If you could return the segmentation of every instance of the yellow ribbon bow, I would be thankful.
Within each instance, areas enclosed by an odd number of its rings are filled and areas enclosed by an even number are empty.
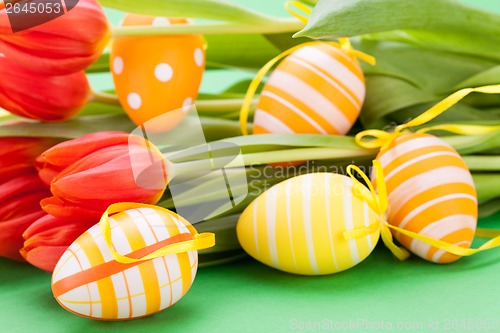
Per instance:
[[[196,250],[206,249],[215,245],[215,235],[212,233],[205,233],[199,234],[191,224],[185,223],[187,227],[194,239],[175,243],[168,245],[145,256],[137,259],[122,255],[117,252],[113,244],[110,224],[109,215],[125,211],[129,209],[146,208],[159,209],[167,211],[178,219],[183,220],[179,215],[160,207],[151,205],[134,203],[118,203],[110,206],[102,216],[99,223],[104,240],[111,254],[116,261],[120,263],[127,264],[150,260],[169,255]]]
[[[500,85],[490,85],[481,87],[461,89],[452,94],[435,105],[428,110],[412,120],[396,127],[393,132],[388,132],[381,130],[366,130],[359,133],[355,136],[356,143],[360,146],[367,149],[374,149],[378,148],[385,149],[398,137],[406,133],[410,128],[422,125],[432,120],[447,110],[471,93],[475,92],[491,94],[500,94]],[[442,124],[417,130],[416,133],[424,133],[435,130],[442,130],[458,134],[478,135],[490,133],[500,129],[500,126],[463,125],[461,124]]]
[[[375,159],[373,162],[374,170],[376,178],[378,193],[375,190],[373,185],[364,172],[360,170],[357,166],[351,165],[347,166],[347,173],[354,182],[354,194],[364,200],[368,202],[371,207],[375,210],[379,217],[379,220],[373,224],[369,226],[344,232],[344,237],[348,240],[354,239],[366,236],[374,232],[379,229],[381,234],[382,239],[386,247],[400,260],[404,260],[408,258],[410,254],[407,250],[401,247],[397,246],[394,242],[392,234],[389,228],[391,227],[386,219],[386,212],[388,208],[388,202],[386,188],[381,163]],[[365,186],[353,175],[353,171],[356,171],[358,175],[362,177],[369,189],[371,197],[366,195]]]
[[[374,160],[373,164],[378,193],[375,190],[373,185],[367,176],[357,167],[353,165],[348,166],[347,171],[348,174],[354,182],[354,194],[364,200],[366,200],[379,216],[378,221],[366,227],[358,228],[344,232],[345,239],[349,240],[367,236],[379,229],[385,246],[400,260],[406,260],[409,256],[409,252],[405,249],[396,245],[392,236],[391,229],[409,237],[426,243],[439,249],[458,256],[469,256],[479,252],[495,248],[500,246],[500,235],[492,239],[476,249],[461,247],[445,241],[439,240],[394,226],[387,222],[386,217],[386,213],[388,206],[387,191],[382,166],[378,160]],[[370,196],[367,196],[365,190],[358,187],[365,187],[353,174],[353,169],[360,175],[367,185],[370,191]],[[494,235],[498,235],[495,231],[489,232],[484,231],[484,235],[490,236]]]

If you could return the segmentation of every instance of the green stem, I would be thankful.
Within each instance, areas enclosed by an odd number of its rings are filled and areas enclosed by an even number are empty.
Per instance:
[[[276,19],[273,23],[256,25],[236,23],[225,23],[203,24],[189,25],[153,26],[139,26],[113,27],[113,37],[147,36],[160,35],[204,34],[202,35],[225,34],[266,34],[293,33],[303,28],[305,24],[299,20],[293,19]]]
[[[243,105],[244,99],[215,99],[213,100],[197,100],[195,104],[198,112],[203,113],[223,113],[235,111],[240,110],[242,105]],[[255,109],[258,101],[258,97],[252,100],[251,108]]]
[[[219,99],[201,100],[197,100],[195,104],[198,112],[203,113],[225,113],[239,110],[244,102],[244,99]],[[93,91],[91,101],[110,105],[121,106],[121,103],[116,95],[99,91]],[[251,108],[254,109],[258,101],[258,96],[252,100]]]
[[[92,91],[92,95],[91,100],[92,102],[96,102],[104,104],[119,106],[121,106],[121,105],[116,95],[99,91]]]
[[[468,156],[463,156],[463,158],[466,163],[468,167],[471,171],[500,171],[500,156],[482,156],[484,155],[478,156],[470,155]],[[499,177],[500,179],[500,174]]]
[[[490,200],[500,197],[500,176],[496,172],[491,174],[473,174],[473,178],[477,191],[478,198],[479,204],[481,204]]]
[[[357,151],[345,149],[319,148],[299,148],[286,150],[252,153],[243,155],[243,161],[236,159],[226,165],[226,168],[236,168],[248,166],[275,163],[280,163],[292,161],[313,160],[335,160],[333,159],[347,160],[357,158],[370,158],[374,156],[372,151],[364,150],[357,150]],[[206,171],[206,161],[189,161],[191,162],[172,163],[172,176],[177,176],[199,172]],[[219,158],[214,160],[215,165],[220,165],[217,160],[223,160]]]
[[[498,148],[500,145],[500,131],[497,131],[486,134],[480,135],[459,135],[445,136],[440,138],[449,144],[461,154],[462,156],[465,155],[475,154],[494,149]]]

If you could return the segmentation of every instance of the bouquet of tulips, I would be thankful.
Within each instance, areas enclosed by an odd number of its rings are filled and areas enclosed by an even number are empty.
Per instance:
[[[0,119],[0,191],[4,204],[0,213],[0,256],[26,262],[51,272],[66,248],[85,231],[95,224],[110,205],[121,202],[133,202],[156,205],[175,210],[177,199],[165,181],[161,186],[141,186],[134,168],[143,162],[144,155],[136,152],[144,147],[130,139],[132,130],[169,111],[196,106],[203,137],[194,143],[211,145],[220,158],[235,159],[229,145],[238,148],[243,160],[233,165],[243,170],[248,181],[239,188],[245,195],[234,206],[195,220],[198,231],[211,231],[217,235],[217,246],[200,252],[200,262],[207,265],[225,262],[245,255],[237,241],[235,227],[241,212],[268,187],[294,176],[315,171],[322,167],[341,172],[351,163],[367,166],[378,152],[358,146],[353,135],[365,129],[381,129],[407,122],[455,91],[469,87],[500,84],[500,46],[499,40],[500,15],[488,13],[450,0],[422,0],[418,2],[391,0],[374,1],[364,0],[303,0],[299,7],[312,9],[307,23],[294,17],[284,18],[273,17],[227,1],[211,0],[142,0],[80,0],[76,6],[53,20],[19,32],[12,32],[5,6],[0,11],[0,105],[5,111]],[[239,121],[241,110],[246,108],[251,118],[266,95],[258,81],[267,79],[260,69],[268,63],[267,72],[273,67],[273,58],[314,38],[330,42],[350,37],[351,48],[376,58],[376,64],[362,63],[366,86],[366,95],[359,119],[347,134],[309,131],[279,132],[257,135],[257,126]],[[495,214],[500,206],[500,95],[471,94],[425,126],[445,124],[487,126],[492,131],[470,135],[451,134],[443,131],[435,133],[460,152],[472,173],[478,194],[481,217]],[[203,170],[203,154],[188,147],[158,146],[156,159],[176,165],[176,177]],[[259,78],[254,85],[255,94],[247,94],[251,80],[245,79],[217,94],[198,91],[203,73],[221,70],[245,72]],[[192,186],[181,193],[183,205],[216,211],[228,190],[215,190],[204,182]],[[104,73],[112,74],[116,88],[109,91],[93,91],[88,79]],[[111,27],[101,6],[128,12],[120,27]],[[183,115],[162,123],[163,128],[151,128],[152,132],[173,129],[183,120]],[[254,135],[241,135],[252,128]],[[154,73],[154,77],[144,77],[146,72]]]

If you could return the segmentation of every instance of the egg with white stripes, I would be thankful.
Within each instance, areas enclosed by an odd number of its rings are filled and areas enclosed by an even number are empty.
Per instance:
[[[471,174],[462,158],[452,147],[442,140],[432,135],[426,134],[406,134],[395,139],[392,144],[378,154],[377,158],[382,164],[388,195],[389,208],[387,214],[388,222],[392,225],[436,239],[448,242],[466,248],[470,247],[476,229],[478,209],[476,191]],[[401,234],[397,232],[393,232],[396,239],[413,253],[427,260],[437,263],[448,263],[458,260],[460,257],[436,248],[423,242]]]
[[[293,52],[282,61],[272,73],[262,90],[255,114],[253,134],[265,134],[269,133],[286,134],[298,133],[344,135],[350,130],[358,117],[365,97],[365,82],[363,73],[357,60],[338,47],[325,43],[318,42],[317,44],[307,45]]]
[[[123,320],[147,316],[169,307],[178,301],[187,293],[196,275],[198,262],[197,251],[192,251],[169,255],[146,261],[128,264],[120,263],[114,260],[103,238],[99,225],[95,225],[83,234],[65,251],[55,268],[52,279],[52,291],[58,303],[68,311],[84,317],[106,320]],[[170,244],[193,239],[189,223],[182,218],[165,209],[159,208],[146,208],[142,207],[119,212],[109,217],[113,245],[118,253],[134,258],[140,258]]]
[[[379,217],[375,211],[360,193],[370,197],[370,192],[363,186],[354,182],[351,178],[339,174],[321,173],[313,173],[292,178],[273,186],[255,199],[243,212],[237,224],[237,237],[242,247],[250,256],[267,265],[286,272],[304,275],[320,275],[336,273],[351,268],[365,259],[372,251],[381,233],[378,228],[371,228],[367,234],[354,239],[347,238],[344,233],[351,230],[368,227],[379,221]]]
[[[139,126],[150,120],[174,110],[185,110],[175,113],[165,121],[166,117],[160,118],[154,123],[148,122],[148,130],[158,132],[167,131],[175,127],[191,109],[197,97],[198,92],[205,66],[205,42],[202,35],[172,35],[128,37],[118,37],[113,40],[110,57],[110,70],[112,74],[117,96],[126,113],[135,124]],[[121,25],[125,27],[132,26],[155,26],[182,25],[191,24],[187,19],[148,16],[136,14],[127,14],[124,18]]]

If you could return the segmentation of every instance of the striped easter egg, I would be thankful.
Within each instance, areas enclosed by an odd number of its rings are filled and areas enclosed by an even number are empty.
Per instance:
[[[277,133],[281,134],[298,133],[343,135],[349,131],[358,117],[365,97],[365,80],[358,61],[339,48],[325,43],[319,43],[305,46],[293,52],[280,63],[270,76],[263,89],[255,113],[253,134]]]
[[[242,247],[250,256],[267,265],[286,272],[305,275],[319,275],[336,273],[352,267],[364,260],[372,251],[380,235],[380,229],[371,230],[368,235],[348,240],[344,235],[345,231],[367,227],[378,221],[378,216],[374,209],[357,193],[362,190],[369,197],[369,191],[360,184],[356,185],[349,177],[327,173],[314,173],[291,178],[270,188],[255,199],[243,212],[237,224],[237,237]]]
[[[471,174],[462,158],[452,147],[442,140],[429,134],[407,134],[397,138],[392,144],[378,154],[377,158],[382,164],[387,187],[389,207],[387,212],[388,222],[393,225],[436,239],[445,241],[463,247],[470,247],[474,235],[477,222],[477,198],[475,188]],[[408,249],[415,254],[427,260],[438,263],[448,263],[458,260],[460,257],[435,248],[425,243],[394,232],[395,238]]]
[[[189,289],[195,277],[197,269],[197,251],[192,251],[169,255],[146,261],[128,264],[120,263],[114,260],[104,240],[99,225],[95,225],[78,238],[64,253],[55,268],[52,279],[53,294],[60,305],[72,313],[89,318],[109,320],[122,320],[147,316],[169,307],[181,299]],[[140,258],[170,244],[193,239],[189,223],[180,217],[164,209],[143,207],[119,212],[109,217],[113,244],[118,253],[135,258]]]
[[[166,35],[162,36],[120,37],[113,40],[110,57],[110,67],[118,98],[126,113],[136,125],[142,125],[146,122],[166,113],[173,113],[170,118],[160,118],[154,123],[148,122],[148,130],[159,132],[171,130],[183,119],[186,113],[190,111],[197,97],[198,92],[205,66],[205,41],[201,35]],[[190,24],[188,20],[132,14],[126,14],[121,26],[157,26]]]

